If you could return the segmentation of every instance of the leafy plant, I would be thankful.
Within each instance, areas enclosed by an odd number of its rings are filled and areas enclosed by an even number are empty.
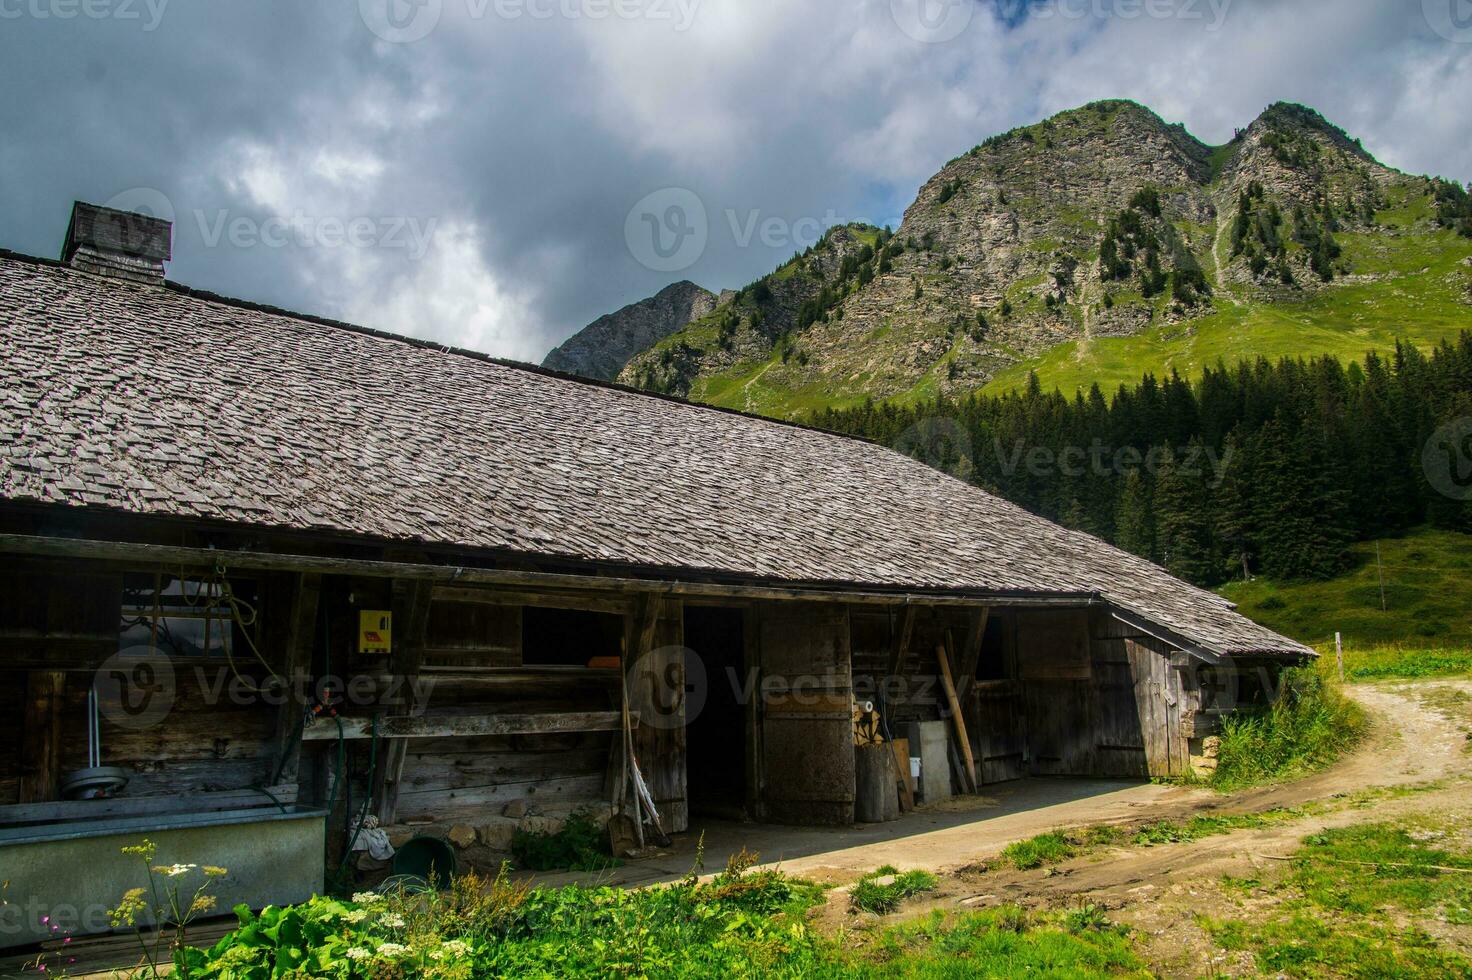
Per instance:
[[[1313,666],[1286,669],[1281,676],[1278,697],[1266,708],[1237,712],[1224,718],[1217,770],[1211,779],[1215,787],[1228,790],[1321,768],[1358,742],[1367,728],[1363,712]]]
[[[511,850],[520,866],[538,871],[559,870],[598,871],[618,866],[621,862],[603,850],[603,833],[586,811],[577,811],[569,816],[560,830],[549,832],[516,830],[511,843]]]

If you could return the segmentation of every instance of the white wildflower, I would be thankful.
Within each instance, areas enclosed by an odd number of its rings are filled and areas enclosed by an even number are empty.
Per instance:
[[[403,928],[405,925],[405,919],[400,915],[392,913],[387,913],[380,917],[379,923],[389,928]]]
[[[463,957],[469,954],[470,950],[469,944],[461,940],[447,940],[442,943],[441,947],[435,950],[430,954],[433,959],[440,961],[449,958]]]
[[[356,904],[372,904],[384,901],[382,894],[374,892],[359,892],[352,895],[352,902]]]
[[[409,947],[402,944],[391,942],[387,942],[380,945],[377,951],[378,955],[389,958],[395,958],[403,956],[409,952]]]
[[[358,909],[351,909],[345,911],[342,916],[344,920],[351,924],[361,923],[367,917],[368,913],[366,910]]]
[[[363,960],[369,958],[373,955],[372,951],[364,947],[358,946],[348,948],[344,953],[349,959],[356,960]]]

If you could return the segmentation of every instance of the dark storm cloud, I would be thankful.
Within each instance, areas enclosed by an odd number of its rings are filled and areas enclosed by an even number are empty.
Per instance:
[[[322,3],[147,0],[0,0],[0,77],[9,96],[0,106],[0,246],[47,255],[57,252],[71,199],[141,201],[161,193],[176,215],[175,278],[204,288],[532,359],[594,316],[686,277],[712,287],[740,285],[770,268],[835,220],[895,221],[925,176],[988,134],[1097,97],[1136,97],[1209,140],[1222,140],[1279,97],[1313,103],[1397,167],[1472,177],[1464,113],[1472,87],[1472,38],[1459,35],[1456,0],[1388,4],[1342,0],[1047,0],[997,5],[962,0],[330,0]],[[704,211],[703,248],[666,260],[645,253],[646,219],[629,209],[646,197],[658,223],[670,193],[692,193]]]

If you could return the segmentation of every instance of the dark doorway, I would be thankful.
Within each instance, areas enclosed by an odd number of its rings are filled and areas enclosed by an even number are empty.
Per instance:
[[[684,611],[685,644],[704,667],[703,702],[699,691],[691,691],[687,709],[700,708],[687,718],[687,782],[691,814],[739,819],[745,815],[746,787],[747,708],[743,696],[747,683],[744,649],[744,614],[740,609],[687,605]],[[687,677],[695,680],[693,665],[687,667]]]

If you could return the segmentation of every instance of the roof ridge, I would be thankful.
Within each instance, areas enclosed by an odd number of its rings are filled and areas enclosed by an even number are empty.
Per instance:
[[[397,333],[316,314],[302,312],[198,288],[170,279],[164,279],[163,288],[175,294],[203,301],[407,344],[411,346],[462,356],[514,370],[576,383],[591,387],[655,399],[689,407],[797,429],[887,449],[893,448],[861,436],[839,432],[811,424],[695,401],[675,395],[641,389],[611,381],[590,378],[479,351]],[[86,275],[61,261],[0,248],[0,258]]]

